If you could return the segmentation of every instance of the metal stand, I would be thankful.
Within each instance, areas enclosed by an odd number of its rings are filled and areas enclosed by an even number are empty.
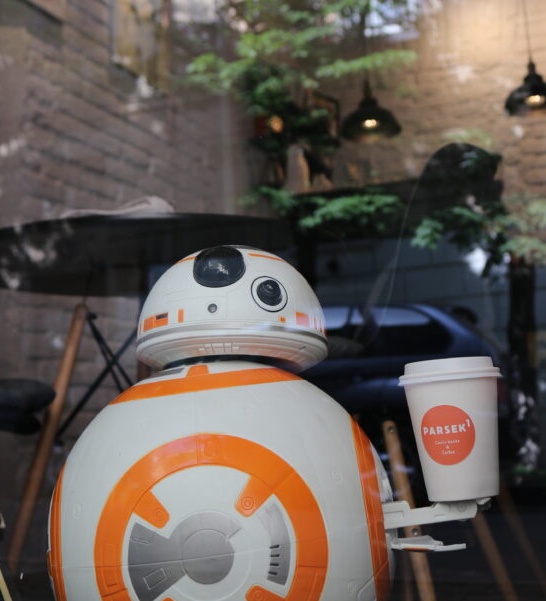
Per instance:
[[[0,569],[0,592],[2,596],[3,601],[12,601],[12,598],[10,594],[5,580],[2,572]]]
[[[505,482],[501,479],[498,501],[500,508],[522,551],[526,558],[529,565],[534,573],[538,583],[546,598],[546,575],[543,567],[538,559],[519,518],[517,509],[513,501]]]
[[[0,565],[0,592],[3,601],[13,601],[11,596],[5,579]],[[2,515],[0,512],[0,539],[3,535],[3,531],[5,528],[5,523]]]
[[[17,570],[22,550],[35,509],[36,504],[55,438],[56,431],[64,406],[69,386],[88,313],[87,307],[83,304],[78,304],[74,310],[72,319],[54,386],[57,395],[48,407],[45,422],[35,449],[35,453],[28,473],[25,487],[13,528],[7,552],[7,561],[12,574]]]
[[[491,569],[495,577],[498,586],[505,601],[519,601],[498,548],[491,534],[491,532],[483,514],[478,514],[472,522],[473,527]]]
[[[13,574],[17,570],[24,543],[33,517],[43,479],[54,443],[59,442],[60,437],[102,382],[109,372],[121,393],[125,388],[121,380],[125,380],[126,387],[133,384],[118,361],[136,335],[135,329],[116,353],[113,353],[94,322],[96,315],[90,312],[85,304],[81,303],[75,307],[71,323],[54,386],[56,396],[48,408],[45,421],[38,440],[15,521],[7,552],[8,567]],[[105,360],[105,366],[61,426],[59,424],[65,403],[69,385],[86,322],[90,325],[91,332]]]
[[[488,563],[495,577],[498,586],[505,601],[518,601],[518,597],[509,576],[508,571],[484,516],[479,514],[472,522],[476,534]],[[533,572],[542,591],[546,594],[546,578],[544,570],[536,556],[518,516],[517,511],[506,485],[501,478],[498,500],[499,507]]]
[[[88,312],[87,321],[89,325],[93,336],[103,356],[105,362],[105,366],[92,383],[82,397],[62,423],[56,433],[56,443],[60,445],[62,435],[98,388],[106,376],[110,373],[120,393],[133,384],[126,372],[120,364],[119,360],[126,350],[136,337],[136,329],[134,329],[116,353],[113,353],[103,336],[95,324],[96,314]],[[121,384],[120,377],[125,381],[125,385]]]

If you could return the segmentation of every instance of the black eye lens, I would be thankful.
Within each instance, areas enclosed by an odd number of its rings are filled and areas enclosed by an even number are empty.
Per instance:
[[[257,286],[256,293],[259,299],[264,303],[270,306],[276,306],[280,304],[282,300],[282,292],[280,287],[278,283],[274,280],[269,279],[262,282]]]
[[[200,284],[207,287],[224,287],[232,284],[241,278],[245,271],[245,266],[243,256],[238,250],[232,247],[225,246],[221,246],[202,251],[196,258],[194,264],[193,272],[195,280]]]
[[[270,277],[262,276],[253,281],[251,290],[254,301],[263,309],[267,311],[274,312],[280,311],[286,306],[288,298],[287,293],[283,285],[276,280]]]

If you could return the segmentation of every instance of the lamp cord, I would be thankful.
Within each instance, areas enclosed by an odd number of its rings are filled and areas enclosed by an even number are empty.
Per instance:
[[[532,62],[532,55],[530,39],[529,26],[529,22],[527,8],[526,0],[523,0],[522,3],[525,31],[527,46],[528,53],[529,57],[529,62]]]

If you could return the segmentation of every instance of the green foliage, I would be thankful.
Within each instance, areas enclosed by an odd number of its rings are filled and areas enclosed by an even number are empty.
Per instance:
[[[220,4],[219,17],[221,35],[208,40],[223,41],[222,51],[200,49],[190,59],[185,70],[184,83],[199,86],[215,94],[231,93],[240,101],[249,115],[262,125],[264,117],[275,117],[283,127],[275,130],[268,119],[250,143],[263,151],[276,167],[276,174],[285,170],[288,147],[295,142],[303,149],[311,172],[329,176],[329,158],[340,142],[332,133],[332,121],[336,116],[313,103],[310,92],[317,89],[321,82],[356,75],[363,78],[365,73],[406,66],[417,58],[413,51],[390,48],[380,52],[368,52],[365,38],[373,35],[368,18],[370,10],[374,10],[374,22],[379,23],[396,13],[403,21],[411,22],[414,16],[400,11],[409,4],[405,0],[226,0]],[[277,215],[288,218],[302,230],[336,228],[340,232],[347,230],[365,232],[370,235],[382,234],[401,222],[404,206],[397,196],[371,189],[362,194],[349,194],[342,197],[328,198],[319,194],[296,196],[279,187],[261,185],[241,199],[243,206],[265,200]]]
[[[506,241],[505,250],[514,256],[520,257],[524,257],[529,264],[542,265],[546,265],[546,244],[541,240],[535,237],[529,236],[517,236]]]
[[[294,104],[286,85],[287,74],[283,68],[265,64],[250,63],[241,75],[239,88],[241,97],[249,114],[253,115],[270,114],[276,114],[284,111],[287,106]]]
[[[414,52],[410,50],[388,49],[383,51],[361,56],[351,59],[340,59],[332,61],[330,64],[318,67],[315,73],[316,79],[322,79],[329,78],[336,79],[369,71],[382,71],[388,69],[409,65],[415,60],[416,56]]]
[[[413,233],[412,244],[419,248],[425,249],[427,248],[432,249],[436,248],[446,233],[446,227],[440,218],[436,218],[424,217],[422,221],[418,224]]]
[[[240,199],[240,203],[244,206],[249,206],[254,205],[263,200],[269,203],[274,212],[281,217],[286,217],[294,213],[299,208],[299,203],[296,197],[286,189],[267,186],[258,186]]]
[[[504,199],[503,203],[476,206],[460,204],[442,209],[424,217],[413,230],[412,245],[425,249],[435,249],[442,240],[447,239],[463,251],[467,252],[477,247],[481,248],[489,255],[484,276],[493,265],[502,263],[507,253],[524,258],[530,263],[546,266],[546,211],[546,198],[525,195]],[[325,231],[331,226],[346,224],[343,228],[369,235],[387,234],[397,229],[403,217],[405,206],[398,196],[384,193],[380,188],[370,188],[363,194],[349,194],[333,198],[329,198],[320,194],[296,196],[284,189],[262,186],[249,193],[243,200],[246,205],[265,200],[279,216],[293,219],[298,227],[304,230],[317,229]]]
[[[527,262],[539,265],[546,265],[546,219],[546,199],[530,195],[510,196],[505,199],[507,213],[497,226],[504,231],[507,237],[504,250],[516,256],[524,257]]]
[[[296,94],[304,90],[317,88],[321,81],[404,66],[415,60],[416,56],[413,51],[390,48],[380,52],[365,52],[365,30],[370,34],[366,19],[372,6],[376,19],[386,15],[391,16],[395,7],[401,19],[411,22],[414,16],[400,12],[407,3],[401,0],[340,0],[333,2],[322,0],[302,0],[287,2],[276,2],[269,0],[226,0],[219,8],[219,19],[224,49],[219,52],[215,46],[204,52],[201,44],[195,54],[190,53],[183,83],[204,88],[215,93],[233,93],[242,99],[247,109],[255,114],[269,104],[263,98],[267,89],[275,96],[281,87],[287,93]],[[246,75],[254,69],[263,69],[262,91],[256,94],[245,83]]]
[[[546,199],[527,195],[506,197],[502,203],[485,207],[453,206],[426,217],[418,224],[413,233],[412,244],[416,247],[434,249],[444,237],[458,246],[461,250],[468,251],[479,246],[488,253],[489,259],[486,269],[492,265],[501,263],[507,253],[511,255],[524,258],[529,264],[546,265],[546,221]]]
[[[186,66],[186,77],[184,83],[200,87],[211,93],[218,94],[224,94],[232,91],[235,82],[240,80],[246,72],[253,65],[252,61],[241,60],[236,62],[229,62],[214,53],[204,53],[197,57],[190,63]]]
[[[299,220],[299,226],[303,229],[311,229],[318,228],[335,221],[341,221],[350,222],[353,227],[369,232],[373,231],[375,235],[386,233],[394,223],[398,223],[403,212],[403,206],[398,196],[371,192],[364,194],[355,194],[328,199],[318,196],[314,196],[306,200],[312,209],[310,213]]]
[[[470,203],[464,204],[457,204],[432,212],[418,223],[413,232],[412,245],[421,248],[435,249],[441,240],[446,239],[457,246],[460,250],[467,252],[479,247],[487,253],[488,259],[485,269],[484,276],[493,265],[501,263],[506,252],[507,239],[505,230],[506,208],[501,202],[484,202],[479,205]]]
[[[378,235],[385,234],[400,224],[404,209],[404,205],[398,196],[384,193],[379,189],[370,188],[366,193],[358,194],[349,194],[333,198],[315,194],[296,196],[284,189],[278,189],[267,186],[261,186],[252,191],[242,199],[243,204],[250,205],[265,200],[278,215],[292,219],[297,227],[303,230],[320,229],[324,231],[333,225],[344,225],[344,229],[349,225],[351,231],[369,235]]]

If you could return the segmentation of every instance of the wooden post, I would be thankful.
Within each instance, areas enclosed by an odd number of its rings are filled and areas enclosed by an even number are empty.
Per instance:
[[[390,464],[394,486],[398,499],[405,500],[412,509],[415,505],[413,495],[405,467],[405,462],[396,425],[393,421],[384,421],[383,426],[383,433]],[[435,601],[436,597],[427,556],[425,554],[410,551],[409,554],[419,595],[421,601]],[[404,528],[406,537],[420,536],[422,534],[420,526],[409,526]]]
[[[3,601],[12,601],[12,598],[10,594],[5,580],[1,570],[0,571],[0,592],[2,596]]]
[[[500,508],[523,552],[546,598],[546,577],[545,572],[530,542],[519,518],[517,509],[507,487],[507,485],[501,477],[499,495],[497,499]]]
[[[502,594],[503,598],[507,601],[518,601],[517,595],[510,579],[504,563],[497,546],[492,536],[488,525],[482,513],[478,513],[472,520],[472,524],[491,569],[496,579],[497,584]]]
[[[64,406],[70,381],[81,340],[88,313],[87,307],[83,304],[78,304],[74,310],[71,323],[54,386],[56,394],[48,408],[45,421],[36,446],[34,456],[27,475],[26,483],[15,521],[7,552],[7,563],[13,575],[17,570],[22,550],[33,515],[46,469],[48,464],[56,433]]]

